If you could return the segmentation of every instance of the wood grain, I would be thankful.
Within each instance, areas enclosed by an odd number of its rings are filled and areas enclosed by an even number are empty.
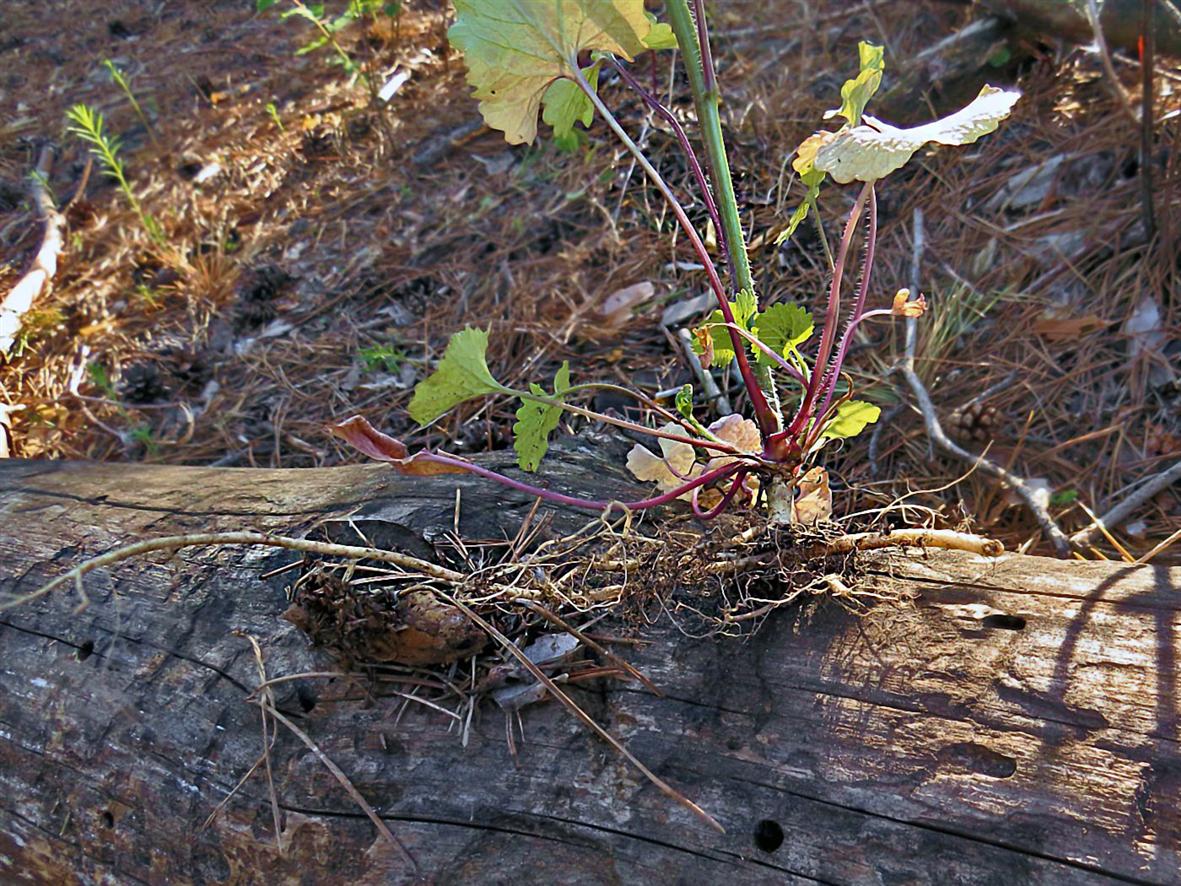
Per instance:
[[[254,776],[207,831],[199,826],[261,753],[258,708],[243,699],[257,681],[256,663],[239,629],[260,638],[271,676],[322,669],[326,663],[279,614],[286,607],[282,576],[262,582],[258,575],[292,559],[286,552],[226,549],[132,563],[88,576],[89,608],[77,614],[72,593],[0,614],[0,879],[44,882],[993,883],[1181,882],[1181,763],[1178,703],[1180,570],[1007,556],[993,563],[968,555],[911,556],[893,568],[918,596],[915,606],[882,606],[859,618],[830,603],[779,614],[749,640],[692,640],[663,619],[625,653],[665,691],[664,698],[617,680],[573,691],[579,702],[648,765],[719,819],[728,832],[717,836],[659,792],[552,703],[525,709],[516,762],[507,749],[504,713],[490,704],[475,711],[466,749],[450,718],[394,697],[366,697],[312,679],[279,685],[279,703],[342,769],[416,857],[413,871],[297,738],[281,732],[272,755],[286,830],[276,845],[265,779]],[[421,556],[452,523],[458,487],[464,533],[513,532],[532,502],[467,478],[404,479],[381,467],[268,471],[13,462],[0,465],[0,596],[26,591],[84,557],[149,535],[241,528],[304,532],[327,514],[352,511],[363,529]],[[563,448],[563,491],[627,492],[627,482],[589,445]],[[578,525],[586,516],[554,512],[559,527]]]

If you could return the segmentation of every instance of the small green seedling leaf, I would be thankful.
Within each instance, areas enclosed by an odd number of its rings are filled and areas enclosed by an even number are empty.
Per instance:
[[[678,45],[674,32],[668,23],[659,22],[652,13],[645,12],[645,16],[649,20],[651,27],[647,34],[642,40],[647,49],[656,50],[676,49]]]
[[[513,427],[514,437],[513,445],[518,457],[518,464],[521,469],[530,472],[536,471],[548,448],[548,438],[558,425],[562,410],[559,406],[540,403],[522,398],[521,405],[516,412],[517,420]],[[554,383],[554,397],[561,400],[570,387],[570,365],[566,360],[556,373]],[[546,396],[545,389],[535,383],[530,385],[531,391],[538,396]]]
[[[754,319],[753,332],[762,342],[778,354],[785,357],[794,349],[811,337],[814,329],[812,314],[796,303],[778,303],[759,314]],[[756,352],[756,360],[763,365],[773,365],[774,361],[762,350]]]
[[[463,52],[468,70],[467,79],[479,101],[479,109],[489,127],[502,130],[509,144],[532,143],[536,135],[538,112],[543,96],[557,78],[575,78],[578,54],[584,50],[604,50],[630,60],[646,48],[643,41],[653,26],[644,13],[644,0],[455,0],[456,20],[447,33],[452,44]]]
[[[694,335],[694,350],[699,356],[710,357],[709,366],[720,367],[728,365],[735,357],[730,331],[721,310],[714,310],[706,322],[699,330],[705,330],[712,341],[712,347],[704,347],[700,335]],[[735,324],[748,331],[757,311],[757,302],[753,292],[744,289],[730,305]]]
[[[584,127],[589,128],[593,122],[594,108],[590,100],[573,81],[566,79],[559,79],[549,87],[542,99],[543,108],[542,119],[553,128],[554,139],[564,146],[573,134],[574,122],[581,122]],[[597,63],[581,70],[593,90],[598,90],[599,66]]]
[[[799,174],[801,182],[808,188],[803,200],[793,213],[785,230],[780,233],[776,240],[776,246],[781,245],[789,239],[815,206],[821,185],[827,174],[815,168],[815,158],[819,149],[833,134],[826,132],[818,132],[806,139],[797,150],[797,156],[792,162],[793,169]]]
[[[409,408],[409,415],[422,426],[428,424],[458,404],[480,396],[508,391],[491,374],[486,361],[488,331],[469,327],[453,335],[437,368],[431,375],[416,386]]]
[[[256,8],[256,12],[260,13],[264,12],[276,4],[279,0],[256,0],[255,6]]]
[[[686,420],[693,420],[693,390],[691,384],[685,384],[680,389],[675,396],[674,403],[679,414]]]
[[[855,126],[860,123],[866,105],[879,88],[884,68],[884,48],[863,41],[859,43],[860,72],[857,77],[846,81],[841,88],[842,106],[825,112],[824,119],[830,119],[835,116],[842,116],[851,124]]]
[[[845,439],[854,437],[861,433],[867,425],[875,423],[878,419],[882,410],[877,406],[861,400],[849,400],[839,406],[835,416],[824,430],[820,437],[831,439]]]
[[[845,128],[834,135],[817,152],[814,167],[830,174],[837,182],[845,184],[855,180],[865,182],[877,180],[904,165],[914,153],[929,142],[954,146],[970,144],[996,129],[1002,119],[1008,116],[1020,93],[985,85],[977,97],[968,106],[949,116],[928,124],[906,129],[894,127],[866,115],[866,124]]]

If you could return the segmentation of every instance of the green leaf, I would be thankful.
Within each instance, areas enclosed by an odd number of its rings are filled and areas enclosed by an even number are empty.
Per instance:
[[[674,402],[677,410],[680,415],[687,420],[692,420],[693,416],[693,389],[691,384],[685,384],[680,389],[675,396]]]
[[[787,356],[788,351],[797,347],[811,337],[814,329],[812,314],[796,303],[778,303],[756,316],[753,326],[754,333],[761,341],[781,356]],[[756,354],[757,361],[765,365],[775,365],[773,360],[759,349]]]
[[[543,108],[542,120],[553,128],[554,139],[564,144],[572,134],[575,121],[581,122],[584,127],[589,128],[593,122],[594,108],[590,100],[574,82],[563,78],[554,82],[546,92],[542,100]],[[581,70],[592,89],[597,92],[600,67],[597,63]]]
[[[467,78],[485,121],[490,127],[504,131],[508,144],[532,143],[536,135],[538,113],[543,95],[557,78],[575,78],[578,53],[587,49],[608,51],[630,60],[645,49],[643,40],[652,28],[640,0],[455,0],[456,20],[447,33],[453,46],[463,52],[468,70]]]
[[[824,119],[830,119],[835,116],[842,116],[851,124],[855,126],[860,123],[866,104],[879,88],[884,68],[884,48],[861,41],[859,47],[860,71],[857,77],[846,81],[841,88],[842,106],[825,112]]]
[[[827,174],[818,170],[810,169],[809,171],[801,175],[801,182],[807,186],[807,191],[803,200],[790,217],[788,225],[776,238],[776,246],[781,245],[793,236],[797,228],[808,216],[810,211],[815,207],[821,184]]]
[[[835,416],[825,428],[820,437],[831,439],[844,439],[854,437],[861,433],[867,425],[877,422],[881,412],[880,407],[864,401],[854,400],[849,400],[839,406]]]
[[[916,151],[929,142],[952,146],[970,144],[996,129],[1000,121],[1008,116],[1020,93],[985,85],[975,100],[958,112],[931,123],[911,128],[896,128],[866,115],[866,125],[848,127],[838,132],[817,151],[814,168],[831,174],[836,181],[843,184],[856,180],[864,182],[877,180],[904,165]]]
[[[669,24],[659,22],[652,13],[644,12],[652,27],[643,39],[645,47],[652,50],[676,49],[678,46],[674,32]]]
[[[513,427],[514,437],[513,445],[518,457],[518,465],[525,471],[532,472],[537,469],[548,448],[548,438],[558,425],[562,410],[559,406],[544,404],[522,398],[521,405],[516,412],[517,420]],[[568,361],[564,361],[554,377],[554,397],[561,400],[570,387],[570,371]],[[546,396],[545,389],[535,383],[530,385],[531,391],[538,396]]]
[[[483,395],[508,391],[491,374],[486,361],[488,331],[469,327],[453,335],[437,368],[430,376],[416,386],[409,408],[409,415],[422,426],[428,424],[458,404]]]
[[[260,13],[264,12],[276,4],[279,0],[256,0],[256,12]]]
[[[705,325],[712,339],[713,359],[709,365],[715,367],[726,366],[736,357],[729,330],[724,316],[720,309],[712,312]],[[753,292],[749,290],[744,290],[738,293],[737,300],[729,303],[736,324],[749,332],[751,322],[757,311],[757,302]],[[695,338],[694,349],[699,356],[705,353],[700,344]]]

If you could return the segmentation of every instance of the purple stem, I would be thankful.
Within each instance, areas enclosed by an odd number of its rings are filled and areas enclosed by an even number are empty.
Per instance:
[[[719,213],[702,166],[682,126],[669,109],[665,107],[655,95],[643,87],[612,55],[607,61],[626,84],[635,91],[648,106],[670,126],[688,162],[715,230],[723,242],[728,267],[732,267],[729,252],[729,244],[725,241]]]
[[[718,516],[728,505],[746,478],[748,472],[745,468],[736,473],[730,487],[724,495],[720,502],[708,511],[701,510],[697,503],[697,492],[696,489],[690,502],[695,516],[703,520],[711,520]]]
[[[847,221],[841,241],[830,287],[824,327],[817,357],[809,384],[795,417],[784,433],[788,437],[796,437],[806,425],[812,415],[812,411],[821,383],[827,376],[827,367],[836,336],[840,309],[840,291],[844,268],[860,216],[873,184],[867,183],[863,188],[853,206]]]
[[[843,335],[831,367],[826,374],[827,389],[821,406],[815,413],[822,417],[826,412],[833,398],[836,384],[855,331],[862,319],[874,262],[877,231],[877,213],[876,194],[870,182],[869,188],[868,211],[869,228],[867,237],[865,262],[852,315]],[[819,422],[817,422],[814,434],[819,431]],[[893,313],[884,309],[881,313]]]
[[[732,324],[736,322],[725,287],[705,246],[680,202],[652,164],[623,128],[579,70],[574,68],[573,79],[608,125],[636,160],[668,204],[703,266],[725,321]],[[736,361],[763,436],[767,438],[777,432],[778,422],[754,374],[740,336],[730,330]]]
[[[730,475],[739,470],[748,470],[742,461],[733,461],[712,470],[707,471],[695,478],[663,494],[650,498],[632,502],[619,502],[583,499],[559,493],[513,479],[490,469],[441,453],[422,452],[417,455],[419,459],[455,467],[554,503],[586,509],[605,511],[615,504],[620,504],[630,510],[645,510],[672,502],[685,493]]]
[[[716,91],[716,71],[712,56],[712,52],[709,39],[704,0],[694,0],[693,7],[698,33],[702,63],[704,88],[706,93],[712,93]]]
[[[755,336],[736,324],[720,324],[740,334],[776,362],[778,366],[803,385],[807,384],[806,380],[797,368],[789,363],[767,345]]]

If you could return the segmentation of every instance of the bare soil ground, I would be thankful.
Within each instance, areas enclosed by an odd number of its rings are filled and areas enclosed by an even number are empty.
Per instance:
[[[321,466],[351,459],[323,429],[355,412],[411,442],[471,452],[508,445],[511,404],[474,405],[421,432],[404,415],[411,389],[455,330],[473,323],[493,328],[492,368],[505,380],[548,378],[563,358],[583,377],[625,381],[653,393],[692,379],[659,321],[667,306],[706,290],[658,197],[598,125],[576,152],[562,153],[548,141],[512,149],[482,126],[445,34],[451,10],[435,2],[409,2],[398,18],[342,31],[341,43],[382,82],[400,70],[409,77],[388,103],[375,102],[363,83],[352,84],[326,51],[295,55],[312,36],[308,23],[255,12],[250,0],[158,4],[144,0],[6,0],[0,27],[0,291],[8,291],[38,246],[26,181],[45,139],[62,146],[48,182],[68,217],[67,247],[53,288],[29,315],[18,351],[0,370],[0,396],[17,456],[251,466]],[[1069,531],[1176,461],[1181,445],[1178,222],[1181,218],[1181,75],[1174,59],[1159,59],[1152,172],[1157,234],[1146,243],[1140,203],[1139,132],[1093,52],[1045,40],[1014,39],[996,59],[994,83],[1017,83],[1025,95],[999,133],[970,148],[930,150],[882,187],[877,303],[909,281],[915,208],[924,212],[926,239],[921,281],[933,308],[921,323],[918,366],[945,423],[965,446],[1044,484],[1054,517]],[[828,280],[818,237],[807,230],[778,250],[772,236],[801,197],[787,162],[852,71],[860,38],[884,43],[891,72],[971,20],[970,7],[910,0],[851,6],[838,0],[716,3],[715,33],[731,156],[747,227],[765,243],[751,255],[764,300],[820,304]],[[883,405],[882,428],[830,459],[840,514],[903,502],[882,520],[973,527],[1017,546],[1045,549],[1033,519],[993,480],[932,452],[908,392],[890,370],[901,354],[902,328],[886,323],[871,327],[851,361],[860,395]],[[116,188],[94,169],[85,183],[86,152],[64,129],[65,110],[79,101],[98,107],[121,138],[133,188],[167,233],[167,247],[155,246]],[[1135,556],[1181,528],[1181,489],[1159,494],[1095,556]],[[619,84],[606,82],[604,93],[677,186],[692,185],[672,139]],[[625,286],[651,281],[655,294],[619,323],[603,316],[603,300]],[[924,100],[877,111],[895,123],[946,111],[950,97],[937,81]],[[146,128],[99,64],[108,57],[125,70],[150,122]],[[826,224],[835,231],[853,195],[831,186],[821,198]],[[1139,102],[1139,66],[1117,53],[1114,65],[1130,102]],[[667,63],[637,67],[663,91],[670,88]],[[673,82],[674,107],[692,112],[683,84]]]

